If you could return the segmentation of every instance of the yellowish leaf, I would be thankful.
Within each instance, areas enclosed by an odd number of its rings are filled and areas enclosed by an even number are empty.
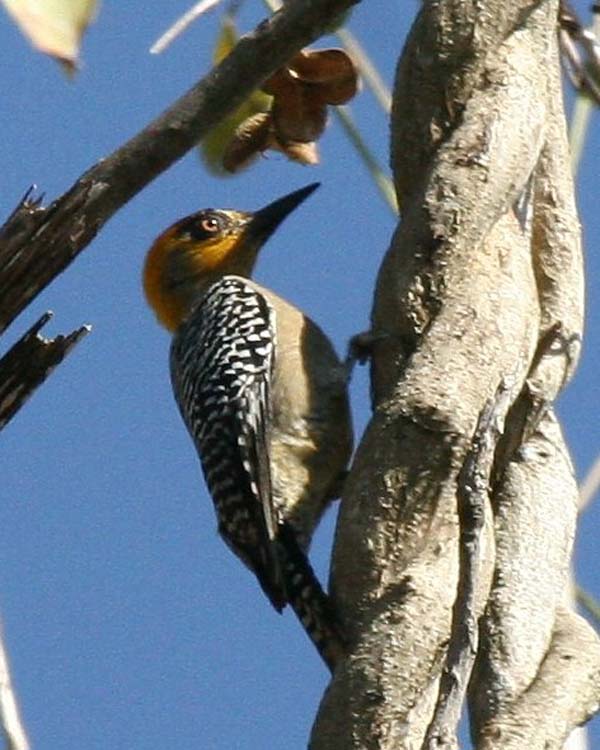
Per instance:
[[[1,0],[9,13],[34,46],[63,63],[70,72],[76,70],[81,37],[89,24],[95,16],[99,0]]]
[[[233,18],[229,15],[224,15],[221,24],[221,30],[218,37],[213,54],[213,61],[216,66],[219,63],[230,53],[237,42],[239,37],[237,31]]]
[[[238,108],[211,130],[203,140],[200,148],[200,152],[205,163],[210,172],[216,175],[224,176],[232,173],[223,167],[223,159],[226,151],[240,124],[255,115],[268,110],[271,102],[271,97],[261,91],[255,90]],[[216,65],[228,55],[237,42],[238,36],[233,19],[226,15],[223,19],[222,24],[213,55],[213,59]]]

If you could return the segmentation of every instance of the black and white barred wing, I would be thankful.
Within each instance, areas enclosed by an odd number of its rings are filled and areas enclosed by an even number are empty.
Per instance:
[[[268,442],[270,419],[270,385],[275,353],[275,328],[274,313],[264,298],[241,278],[226,276],[211,286],[175,334],[171,349],[171,377],[176,400],[185,423],[196,445],[207,484],[215,505],[220,533],[231,548],[255,573],[263,589],[275,607],[280,610],[286,602],[279,564],[274,542],[278,521],[272,500]]]

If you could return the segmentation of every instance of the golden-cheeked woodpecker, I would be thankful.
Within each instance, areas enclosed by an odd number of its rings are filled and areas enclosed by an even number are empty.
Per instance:
[[[260,248],[285,218],[319,186],[313,183],[278,200],[255,213],[227,210],[204,209],[177,222],[158,237],[148,253],[144,270],[144,292],[159,321],[174,333],[170,356],[171,378],[176,401],[197,450],[216,511],[219,531],[230,548],[252,571],[277,611],[289,603],[332,671],[344,650],[329,600],[312,571],[306,553],[314,531],[328,503],[334,498],[352,451],[352,428],[346,386],[346,371],[322,330],[294,306],[250,279]]]

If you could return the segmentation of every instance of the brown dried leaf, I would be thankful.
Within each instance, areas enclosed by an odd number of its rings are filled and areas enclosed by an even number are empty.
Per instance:
[[[327,123],[327,104],[343,104],[354,96],[358,88],[358,76],[352,60],[342,49],[300,51],[288,63],[273,74],[262,86],[262,91],[273,96],[270,113],[264,113],[245,119],[227,146],[223,159],[223,168],[233,172],[246,166],[260,153],[269,148],[280,151],[292,160],[304,164],[318,164],[319,157],[316,141],[322,135]]]
[[[284,96],[298,84],[290,75],[286,67],[281,67],[273,75],[264,82],[261,88],[262,91],[273,96]]]
[[[318,164],[320,160],[318,149],[316,142],[290,142],[283,144],[274,141],[271,148],[285,154],[291,160],[306,165],[310,166]]]
[[[268,148],[273,140],[272,121],[270,113],[258,113],[244,120],[235,131],[233,136],[223,152],[222,163],[225,170],[234,173],[247,167],[263,152]]]
[[[333,80],[328,83],[323,83],[317,86],[310,86],[315,89],[315,97],[325,104],[334,105],[341,105],[346,103],[354,97],[359,89],[359,81],[356,75],[351,77],[341,78]]]
[[[286,66],[292,77],[307,83],[317,83],[326,82],[340,76],[344,76],[355,70],[351,60],[345,51],[338,49],[321,49],[319,50],[302,50],[293,57]]]
[[[309,92],[306,91],[304,86],[300,85],[284,97],[275,97],[272,107],[273,123],[277,139],[282,143],[295,142],[310,142],[318,139],[325,129],[327,118],[327,111],[326,106]]]
[[[358,76],[357,71],[351,58],[345,51],[338,49],[326,49],[322,50],[302,51],[295,56],[286,67],[291,78],[308,85],[310,89],[316,91],[314,95],[324,102],[330,104],[343,104],[353,97],[358,91]]]

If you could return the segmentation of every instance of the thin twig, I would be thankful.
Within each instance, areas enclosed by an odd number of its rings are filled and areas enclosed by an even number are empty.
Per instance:
[[[499,423],[506,413],[511,390],[503,382],[498,389],[494,399],[488,401],[481,410],[471,446],[458,477],[457,498],[460,529],[459,550],[459,577],[446,663],[441,676],[437,703],[423,743],[423,750],[449,750],[457,747],[457,728],[478,645],[477,607],[481,584],[482,554],[482,537],[488,500],[488,488],[495,450],[500,433]]]
[[[593,617],[596,629],[600,630],[600,603],[590,594],[579,586],[576,586],[576,599],[578,604],[586,610],[591,617]]]
[[[594,22],[591,28],[584,27],[575,12],[566,0],[561,0],[559,15],[559,39],[562,59],[565,64],[568,74],[574,86],[592,98],[600,106],[600,42],[597,35],[600,30],[600,13],[595,12]]]
[[[344,48],[350,55],[356,64],[361,75],[371,90],[386,114],[390,114],[392,100],[391,93],[366,51],[355,36],[347,29],[347,28],[343,27],[334,32],[340,40]]]
[[[594,498],[600,489],[600,455],[598,455],[585,477],[580,485],[579,496],[579,510],[580,512],[584,510]]]
[[[199,17],[220,3],[222,0],[200,0],[173,23],[150,48],[150,54],[160,54],[182,33]]]
[[[398,206],[395,192],[391,178],[382,168],[364,140],[360,131],[353,120],[349,107],[339,106],[332,109],[335,115],[342,126],[347,136],[355,148],[359,156],[365,164],[381,194],[395,216],[398,216]]]
[[[29,750],[29,744],[25,729],[20,717],[19,709],[13,688],[7,654],[4,644],[3,634],[0,629],[0,719],[6,743],[7,750]]]
[[[581,91],[579,91],[576,97],[569,127],[569,141],[571,156],[571,166],[572,174],[576,175],[580,164],[584,149],[585,141],[592,115],[597,108],[593,100],[586,94]]]

